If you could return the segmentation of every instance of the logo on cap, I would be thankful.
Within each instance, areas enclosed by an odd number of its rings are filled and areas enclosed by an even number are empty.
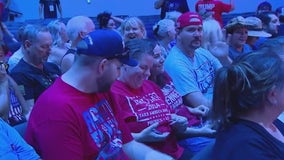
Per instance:
[[[88,40],[90,45],[93,45],[93,41],[91,37],[88,35],[87,34],[87,38]]]
[[[177,23],[178,27],[181,28],[191,25],[202,25],[202,19],[200,15],[194,12],[187,12],[183,14],[178,18]]]
[[[191,17],[190,15],[189,23],[196,23],[194,22],[198,23],[201,23],[201,19],[200,21],[199,17],[197,17],[192,15]]]

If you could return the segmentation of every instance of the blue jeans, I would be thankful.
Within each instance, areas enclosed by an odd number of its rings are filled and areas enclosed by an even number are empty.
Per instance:
[[[181,140],[178,142],[180,146],[181,146],[186,149],[190,151],[194,154],[195,154],[201,150],[209,144],[215,142],[215,138],[203,137],[192,137],[194,138],[189,138]]]

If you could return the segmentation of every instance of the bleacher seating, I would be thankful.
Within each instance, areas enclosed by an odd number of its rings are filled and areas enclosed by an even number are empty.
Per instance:
[[[27,20],[24,22],[8,22],[10,21],[5,22],[5,23],[10,31],[14,34],[16,35],[19,27],[24,24],[37,24],[46,25],[53,19],[43,19],[45,20],[38,19],[35,19],[31,20]],[[147,32],[148,38],[154,38],[152,28],[155,23],[159,21],[160,17],[159,15],[152,15],[148,16],[139,16],[140,19],[144,22]],[[249,16],[253,16],[254,14],[254,12],[248,12],[244,13],[237,13],[231,14],[233,13],[227,14],[223,14],[222,19],[223,17],[223,23],[225,24],[231,19],[234,17],[239,16],[247,17]],[[98,21],[97,23],[96,17],[91,17],[91,18],[94,22],[96,26],[96,28],[100,28],[98,26]],[[65,18],[61,20],[66,23],[69,19],[70,18]],[[118,17],[127,17],[124,15],[120,16]]]
[[[9,30],[13,33],[16,33],[18,28],[22,25],[26,23],[39,24],[46,25],[53,19],[43,19],[45,20],[39,19],[32,19],[30,20],[26,20],[25,22],[21,22],[9,21],[3,22],[8,26]],[[146,28],[148,32],[152,31],[152,27],[156,21],[157,22],[160,18],[160,16],[158,15],[151,15],[149,16],[139,16],[139,17],[145,24]],[[225,14],[223,15],[224,25],[230,19],[236,16],[241,15],[245,17],[248,16],[255,14],[252,12],[247,12],[249,13],[235,14]],[[98,28],[98,24],[95,16],[90,18],[95,22],[97,28]],[[63,18],[62,21],[64,22],[66,22],[70,19],[68,18]],[[118,17],[127,17],[124,15],[120,16]]]

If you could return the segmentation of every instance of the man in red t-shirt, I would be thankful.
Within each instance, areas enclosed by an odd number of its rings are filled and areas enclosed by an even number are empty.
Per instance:
[[[230,0],[230,4],[223,3],[222,1],[216,0],[199,0],[195,5],[195,10],[200,14],[204,15],[204,14],[212,16],[212,17],[218,21],[221,27],[223,27],[222,17],[222,13],[225,12],[227,13],[233,10],[234,8],[234,0]]]
[[[78,44],[74,62],[69,70],[60,77],[37,99],[30,116],[25,137],[26,141],[38,152],[42,159],[49,160],[92,160],[96,159],[103,160],[126,160],[130,159],[145,160],[162,159],[171,160],[171,157],[152,149],[141,143],[135,142],[129,130],[121,116],[118,106],[115,107],[111,97],[106,93],[109,89],[113,81],[118,77],[122,63],[132,66],[136,66],[137,62],[129,57],[123,46],[123,41],[120,35],[114,31],[110,30],[96,30],[86,35]]]

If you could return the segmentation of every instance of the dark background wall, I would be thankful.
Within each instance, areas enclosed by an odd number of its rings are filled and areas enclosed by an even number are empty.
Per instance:
[[[153,5],[156,0],[89,0],[92,2],[88,4],[86,0],[60,0],[63,10],[63,21],[66,22],[73,16],[80,15],[85,15],[91,17],[96,25],[96,28],[98,28],[98,24],[96,20],[96,15],[101,12],[106,11],[111,11],[114,15],[123,16],[139,16],[144,23],[147,30],[148,37],[153,39],[152,27],[159,19],[160,10],[154,9]],[[44,20],[38,19],[39,15],[38,12],[39,0],[11,0],[10,9],[22,13],[22,16],[14,17],[14,21],[6,21],[5,23],[8,27],[11,32],[17,36],[17,29],[25,23],[38,23],[43,25],[47,24],[51,21],[50,19]],[[254,14],[258,4],[264,1],[262,0],[234,0],[236,7],[234,11],[227,14],[223,14],[223,18],[224,24],[230,19],[236,16],[241,15],[245,17]],[[273,10],[280,6],[284,6],[284,0],[266,0],[273,5]],[[194,6],[197,0],[187,0],[190,8],[190,10],[194,11]],[[18,47],[10,46],[15,44],[11,42],[9,37],[5,36],[6,41],[10,47],[15,49]],[[229,3],[229,0],[223,0],[223,2]],[[280,29],[284,31],[284,29]]]
[[[87,0],[60,0],[63,10],[63,17],[68,18],[77,15],[85,15],[91,17],[96,17],[97,14],[105,10],[110,11],[115,15],[123,15],[138,16],[155,15],[159,15],[159,10],[154,9],[153,5],[156,0],[89,0],[92,2],[87,4]],[[23,15],[19,17],[15,18],[15,21],[24,21],[28,19],[38,19],[39,17],[38,8],[39,4],[39,0],[11,0],[10,9],[23,13]],[[236,9],[231,13],[254,12],[258,4],[265,0],[234,0],[236,5]],[[273,5],[273,10],[282,5],[284,7],[284,0],[266,0]],[[194,5],[198,0],[187,0],[189,6],[192,11],[194,10]],[[230,0],[221,0],[224,2],[229,3]]]

